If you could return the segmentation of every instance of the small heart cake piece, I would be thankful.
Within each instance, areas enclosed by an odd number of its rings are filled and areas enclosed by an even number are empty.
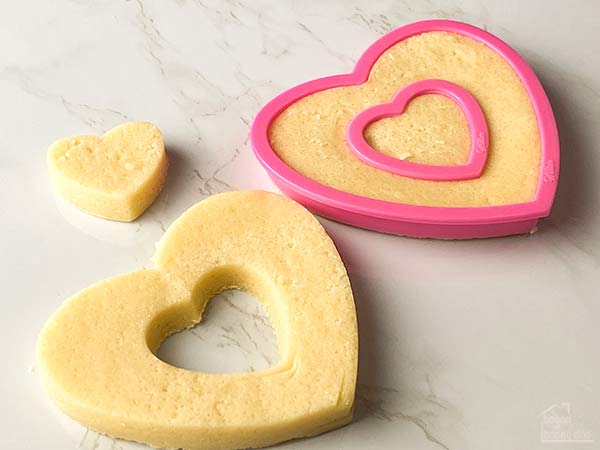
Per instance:
[[[79,208],[90,214],[108,219],[127,222],[133,220],[143,213],[159,194],[166,176],[168,163],[160,130],[149,122],[129,122],[116,127],[101,136],[78,136],[66,138],[55,142],[48,151],[48,164],[51,181],[55,189],[59,194]]]
[[[214,196],[189,209],[166,232],[155,255],[156,269],[142,270],[101,281],[68,299],[46,324],[40,336],[37,349],[41,376],[51,398],[64,412],[89,427],[106,434],[165,448],[206,449],[236,449],[266,446],[294,438],[314,435],[346,424],[351,421],[357,372],[358,337],[354,301],[346,271],[335,247],[317,220],[301,206],[277,194],[242,190]],[[270,369],[249,373],[227,374],[202,373],[174,367],[155,357],[158,346],[168,335],[197,324],[210,297],[230,287],[248,290],[263,302],[273,322],[279,345],[279,363]]]

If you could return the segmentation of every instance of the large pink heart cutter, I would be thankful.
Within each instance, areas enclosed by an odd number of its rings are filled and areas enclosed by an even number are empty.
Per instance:
[[[460,86],[445,80],[429,79],[413,83],[400,90],[390,103],[375,106],[361,112],[350,122],[347,133],[348,144],[355,154],[366,163],[383,170],[407,177],[441,181],[470,179],[479,177],[483,171],[487,159],[488,141],[488,130],[484,114],[476,100],[470,93]],[[402,114],[412,99],[422,94],[441,94],[455,101],[460,107],[465,115],[470,128],[471,142],[470,156],[466,164],[460,165],[431,165],[412,162],[395,158],[384,154],[372,148],[366,140],[364,134],[365,129],[372,123],[383,118],[396,116]]]
[[[549,214],[557,188],[559,169],[559,144],[557,128],[551,107],[542,86],[531,68],[512,48],[498,38],[479,28],[459,22],[443,20],[432,20],[413,23],[390,32],[371,45],[361,57],[352,73],[327,77],[303,83],[277,96],[260,110],[251,128],[251,140],[255,155],[282,192],[299,202],[317,214],[341,222],[360,227],[389,233],[419,237],[455,239],[481,238],[526,233],[534,229],[538,219]],[[460,34],[482,43],[495,51],[508,62],[520,78],[527,91],[536,114],[541,140],[541,161],[540,174],[535,198],[529,202],[498,206],[476,207],[438,207],[404,204],[374,199],[341,191],[317,182],[301,174],[282,161],[270,145],[268,134],[270,124],[287,107],[306,96],[335,87],[357,85],[367,81],[370,70],[379,57],[393,45],[414,35],[434,31],[444,31]],[[397,160],[393,164],[398,167]]]

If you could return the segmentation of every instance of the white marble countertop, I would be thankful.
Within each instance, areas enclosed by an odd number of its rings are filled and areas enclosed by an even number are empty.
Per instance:
[[[360,327],[360,368],[355,422],[344,428],[316,438],[280,445],[287,449],[461,449],[512,450],[594,448],[600,446],[600,366],[597,347],[600,340],[600,51],[600,2],[496,0],[485,2],[474,0],[372,1],[170,1],[56,0],[41,2],[6,2],[0,15],[0,243],[2,288],[0,337],[4,346],[0,385],[0,440],[4,449],[105,450],[144,448],[89,432],[60,413],[45,396],[36,373],[34,353],[36,336],[45,320],[67,296],[102,278],[151,265],[150,258],[163,229],[188,207],[212,193],[241,188],[275,189],[249,150],[248,127],[261,105],[285,88],[316,77],[349,71],[362,51],[381,34],[412,21],[429,18],[453,18],[486,28],[514,46],[536,69],[555,108],[562,140],[562,170],[558,196],[551,216],[533,236],[464,242],[444,242],[394,237],[322,221],[340,248],[354,287]],[[172,164],[165,189],[150,210],[132,224],[113,223],[90,217],[55,199],[47,179],[45,153],[51,141],[70,134],[99,133],[127,120],[152,120],[163,130]],[[274,339],[259,305],[242,294],[227,294],[211,303],[205,323],[166,342],[162,356],[176,364],[209,371],[258,369],[277,361]],[[595,443],[543,443],[540,434],[552,417],[568,417],[572,421],[564,425],[575,437],[593,439]]]

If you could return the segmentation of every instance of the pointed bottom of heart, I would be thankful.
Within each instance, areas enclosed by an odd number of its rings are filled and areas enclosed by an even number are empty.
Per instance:
[[[346,415],[333,420],[318,427],[303,427],[293,423],[288,424],[290,429],[293,429],[293,433],[283,431],[279,432],[271,432],[268,437],[257,439],[253,441],[247,440],[244,449],[261,448],[268,447],[280,443],[297,439],[311,438],[343,427],[351,423],[354,415],[354,406]],[[194,442],[183,447],[177,447],[178,449],[189,450],[197,449],[208,450],[230,449],[237,448],[242,449],[242,447],[218,446],[220,444],[212,443],[220,440],[220,438],[212,440],[211,433],[200,433],[196,436],[189,434],[187,440]],[[117,431],[113,432],[97,429],[92,424],[84,424],[88,429],[109,437],[131,441],[147,445],[154,448],[162,448],[169,449],[168,444],[153,444],[148,441],[140,441],[133,432],[130,436],[126,436],[127,432],[121,426]],[[245,433],[235,433],[231,440],[239,440]],[[205,446],[198,447],[198,442],[206,441],[208,440],[214,441]],[[74,420],[78,419],[71,416]],[[248,434],[257,434],[251,432]]]
[[[142,270],[100,281],[67,300],[45,325],[38,342],[38,359],[43,382],[53,401],[67,414],[97,432],[165,448],[208,449],[231,449],[260,447],[295,438],[315,435],[348,423],[352,416],[357,367],[358,344],[355,308],[347,274],[334,245],[315,218],[301,206],[278,195],[261,192],[233,192],[209,198],[187,211],[166,231],[155,256],[157,269]],[[219,374],[190,371],[169,365],[155,356],[156,349],[168,335],[197,324],[207,302],[218,292],[231,288],[243,289],[261,299],[272,320],[279,346],[279,364],[262,372]]]

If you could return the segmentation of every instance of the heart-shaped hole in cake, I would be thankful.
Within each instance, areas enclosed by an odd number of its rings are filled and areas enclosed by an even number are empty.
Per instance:
[[[461,109],[454,101],[440,94],[427,94],[412,98],[403,114],[379,119],[367,126],[364,132],[365,139],[370,146],[379,152],[398,159],[410,161],[416,163],[434,165],[463,165],[468,162],[470,151],[470,137],[469,126]]]
[[[216,295],[208,302],[201,322],[193,327],[173,334],[162,342],[156,353],[161,360],[173,366],[190,370],[212,373],[239,373],[259,371],[277,365],[279,358],[276,338],[268,312],[252,294],[241,290],[231,289]]]

